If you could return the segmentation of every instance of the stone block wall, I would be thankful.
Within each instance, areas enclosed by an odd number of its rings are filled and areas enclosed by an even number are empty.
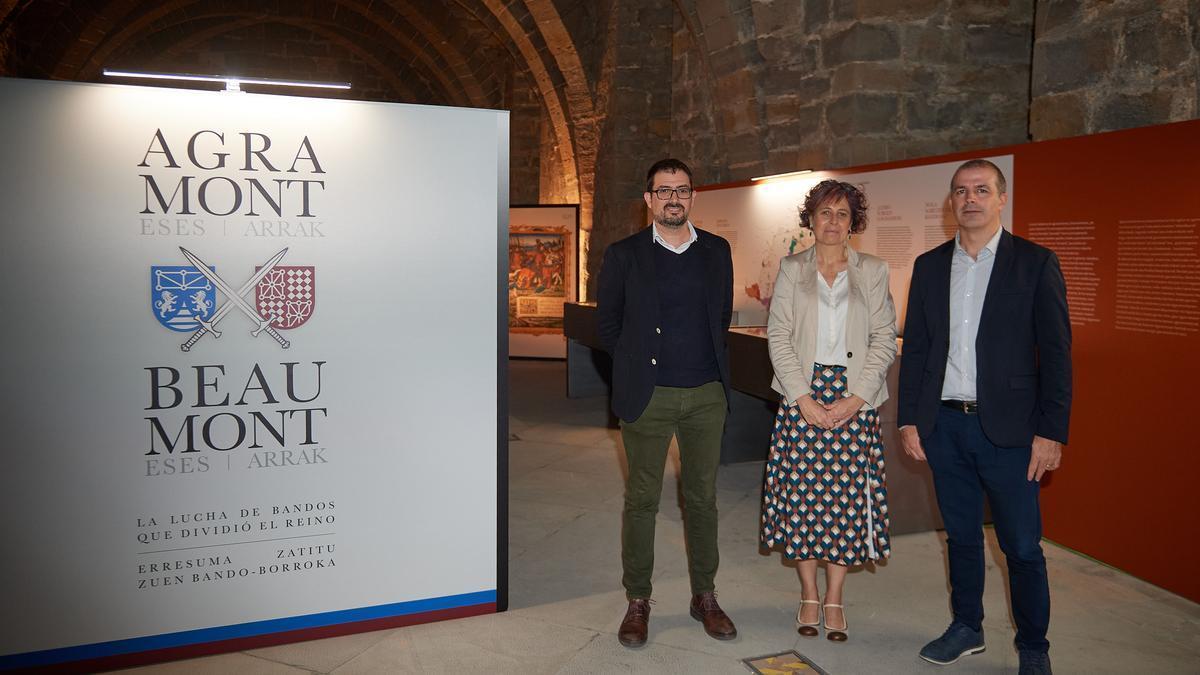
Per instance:
[[[540,204],[543,126],[543,113],[540,99],[523,72],[512,72],[506,89],[503,106],[510,110],[509,164],[510,204]]]
[[[1007,2],[947,0],[698,0],[680,3],[689,10],[676,21],[673,147],[703,165],[716,166],[720,182],[805,168],[833,168],[937,154],[959,149],[1026,141],[1033,24],[1033,0]]]
[[[1037,30],[1032,59],[1032,98],[1030,106],[1030,130],[1033,140],[1059,138],[1196,118],[1200,115],[1200,3],[1195,0],[1044,0],[1038,3]]]
[[[700,184],[712,184],[807,168],[837,168],[1020,143],[1200,117],[1200,0],[722,0],[676,0],[672,27],[668,153],[692,163]],[[637,188],[612,182],[618,165],[627,171],[657,159],[658,135],[647,142],[598,147],[599,163],[611,169],[596,181],[596,210],[611,214],[641,211]],[[597,268],[604,244],[628,232],[626,221],[597,217],[591,268]],[[609,117],[627,114],[609,105],[600,105],[597,112]],[[635,67],[619,57],[600,70]],[[644,64],[648,52],[626,52]]]
[[[673,3],[669,0],[643,0],[638,2],[613,2],[603,34],[602,66],[595,96],[598,121],[595,173],[596,199],[588,248],[595,254],[588,256],[585,273],[592,295],[603,251],[609,244],[646,226],[643,200],[645,170],[654,162],[668,154],[671,132],[672,102],[672,41]]]

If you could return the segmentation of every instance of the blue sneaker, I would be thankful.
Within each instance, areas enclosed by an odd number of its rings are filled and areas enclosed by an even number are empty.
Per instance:
[[[920,657],[929,662],[940,665],[948,665],[953,663],[963,656],[983,652],[985,648],[983,630],[976,631],[961,623],[954,620],[941,637],[925,645],[920,652]]]
[[[1047,653],[1028,650],[1019,650],[1019,675],[1052,675],[1050,660]]]

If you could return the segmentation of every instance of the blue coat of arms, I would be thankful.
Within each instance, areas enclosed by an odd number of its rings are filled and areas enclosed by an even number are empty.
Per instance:
[[[177,332],[191,332],[201,328],[198,319],[208,320],[216,310],[216,294],[212,283],[193,266],[164,265],[151,267],[150,275],[151,307],[155,317],[163,326]]]

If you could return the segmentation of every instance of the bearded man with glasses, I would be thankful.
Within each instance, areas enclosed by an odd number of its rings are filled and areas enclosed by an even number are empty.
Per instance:
[[[598,338],[613,358],[612,409],[620,420],[628,467],[623,516],[622,548],[623,580],[629,605],[617,637],[627,647],[641,647],[647,640],[653,565],[655,525],[669,444],[673,437],[678,440],[684,498],[686,542],[692,597],[689,612],[712,638],[723,640],[736,638],[736,627],[716,602],[714,582],[718,564],[715,480],[728,405],[729,373],[726,336],[732,317],[732,259],[727,240],[694,227],[687,218],[695,199],[690,168],[678,159],[663,159],[648,170],[644,198],[653,219],[649,227],[609,246],[604,255],[598,282]]]

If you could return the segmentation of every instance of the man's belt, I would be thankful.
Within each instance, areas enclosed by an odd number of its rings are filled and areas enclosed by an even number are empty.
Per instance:
[[[979,409],[977,401],[967,401],[949,399],[941,401],[942,406],[953,409],[966,414],[978,414]]]

